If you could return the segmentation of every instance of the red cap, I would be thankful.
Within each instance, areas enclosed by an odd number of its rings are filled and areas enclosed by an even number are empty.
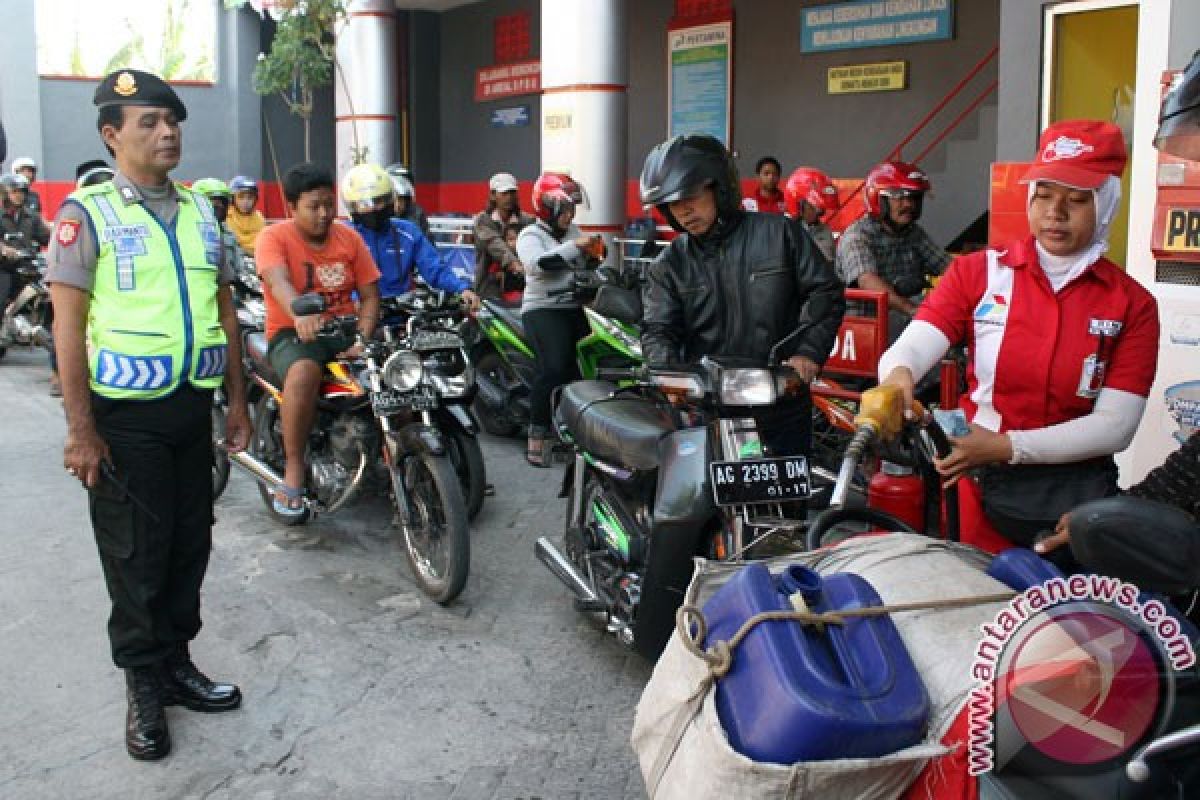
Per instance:
[[[1036,161],[1020,182],[1050,181],[1081,189],[1095,189],[1100,187],[1109,176],[1121,177],[1127,162],[1127,156],[1124,138],[1120,128],[1111,122],[1092,120],[1069,120],[1051,124],[1041,134]]]

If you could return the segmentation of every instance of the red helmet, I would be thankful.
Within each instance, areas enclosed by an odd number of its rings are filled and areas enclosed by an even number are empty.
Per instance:
[[[584,190],[581,184],[565,173],[548,172],[540,175],[533,185],[532,196],[533,209],[536,216],[541,220],[555,227],[559,215],[568,208],[572,209],[582,205],[586,206]]]
[[[922,194],[931,190],[931,185],[925,172],[915,165],[898,161],[888,161],[878,165],[869,172],[865,181],[864,204],[869,214],[878,218],[885,214],[885,205],[882,201],[881,192],[909,192]]]
[[[824,173],[814,168],[806,167],[798,167],[788,178],[784,187],[784,193],[787,214],[793,218],[800,218],[802,205],[805,201],[821,212],[832,213],[839,209],[838,192],[831,179]]]

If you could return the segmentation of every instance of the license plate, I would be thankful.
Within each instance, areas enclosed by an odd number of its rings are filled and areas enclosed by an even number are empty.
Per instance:
[[[461,337],[456,333],[448,331],[432,331],[424,330],[415,332],[410,341],[410,347],[415,350],[424,351],[424,350],[453,349],[461,348],[463,344]]]
[[[711,462],[710,475],[715,501],[719,505],[738,505],[793,501],[807,499],[811,493],[811,482],[806,458],[802,455],[793,457]]]
[[[404,392],[393,390],[384,390],[372,394],[371,400],[373,409],[377,414],[385,415],[408,409],[419,411],[433,410],[437,404],[437,397],[430,389],[423,387],[414,391]]]

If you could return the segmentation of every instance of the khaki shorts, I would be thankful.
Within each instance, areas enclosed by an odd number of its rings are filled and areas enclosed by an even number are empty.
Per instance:
[[[295,330],[289,328],[278,332],[269,343],[267,355],[269,363],[281,380],[285,380],[287,372],[294,363],[301,360],[311,360],[322,366],[335,358],[337,354],[351,347],[354,343],[354,338],[347,336],[322,336],[311,342],[304,342],[300,340]]]

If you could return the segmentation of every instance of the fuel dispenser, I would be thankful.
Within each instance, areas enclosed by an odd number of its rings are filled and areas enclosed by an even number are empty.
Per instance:
[[[1166,147],[1160,134],[1157,162],[1156,191],[1152,235],[1155,283],[1151,288],[1158,301],[1162,328],[1156,381],[1134,447],[1133,471],[1135,478],[1161,463],[1167,454],[1200,428],[1200,161],[1179,157],[1169,151],[1199,155],[1195,148]],[[1186,72],[1194,94],[1200,57],[1185,71],[1165,72],[1162,79],[1164,131],[1169,128],[1166,122],[1179,107],[1180,94],[1169,97],[1171,89],[1179,89]],[[1176,143],[1188,138],[1184,134]]]

